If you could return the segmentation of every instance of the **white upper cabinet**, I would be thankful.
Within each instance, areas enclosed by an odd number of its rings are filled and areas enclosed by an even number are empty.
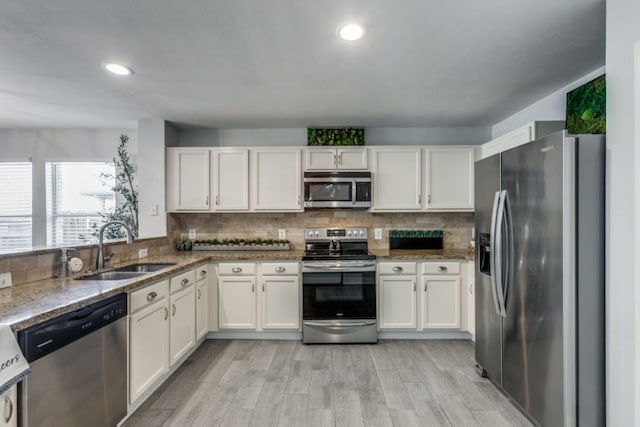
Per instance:
[[[368,169],[368,157],[366,148],[308,148],[304,150],[305,156],[305,170],[332,170],[336,169],[349,170],[364,170]]]
[[[450,211],[454,210],[458,211],[467,210],[472,211],[474,207],[474,169],[475,147],[425,148],[425,172],[426,210]]]
[[[251,182],[252,186],[251,193],[252,209],[258,211],[302,211],[302,176],[300,154],[302,150],[295,148],[282,148],[266,149],[252,149],[251,160]]]
[[[420,210],[422,205],[421,194],[421,148],[374,148],[372,152],[373,158],[373,193],[372,210],[379,211],[387,211],[400,210],[405,211]]]
[[[206,149],[186,148],[167,148],[167,212],[186,211],[206,211],[210,209],[210,190],[209,186],[210,178],[210,151]]]
[[[245,211],[249,209],[249,149],[225,148],[212,150],[212,183],[213,209],[217,211]]]

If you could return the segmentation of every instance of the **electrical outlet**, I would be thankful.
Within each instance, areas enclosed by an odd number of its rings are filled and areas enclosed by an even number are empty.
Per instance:
[[[148,256],[148,249],[146,248],[142,249],[141,248],[138,252],[138,256],[139,258],[143,258]]]
[[[12,286],[12,277],[11,272],[7,272],[9,273],[1,273],[0,276],[0,289]]]
[[[377,240],[381,240],[382,238],[382,229],[380,228],[375,228],[374,231],[374,239]]]
[[[157,204],[153,204],[150,209],[150,216],[157,216],[158,214],[158,206]]]
[[[196,229],[189,229],[188,232],[188,238],[191,239],[196,239]]]
[[[281,240],[285,240],[286,238],[286,229],[279,229],[278,232],[278,239]]]

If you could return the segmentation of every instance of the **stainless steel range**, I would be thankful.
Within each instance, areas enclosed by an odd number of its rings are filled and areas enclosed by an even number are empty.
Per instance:
[[[312,228],[305,230],[306,250],[303,257],[302,284],[303,302],[303,343],[377,343],[376,308],[376,257],[368,253],[367,228]]]

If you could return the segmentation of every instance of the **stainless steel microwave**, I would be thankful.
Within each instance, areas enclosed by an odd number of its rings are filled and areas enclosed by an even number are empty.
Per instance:
[[[304,208],[371,208],[371,172],[354,172],[342,171],[320,172],[304,172]]]

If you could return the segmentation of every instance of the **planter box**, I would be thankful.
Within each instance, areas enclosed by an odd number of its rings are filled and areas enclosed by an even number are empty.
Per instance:
[[[210,246],[194,245],[192,248],[193,251],[287,251],[291,249],[290,245],[282,246],[253,246],[249,245],[241,246]]]
[[[443,237],[419,237],[415,238],[411,237],[390,237],[390,249],[443,249]]]

